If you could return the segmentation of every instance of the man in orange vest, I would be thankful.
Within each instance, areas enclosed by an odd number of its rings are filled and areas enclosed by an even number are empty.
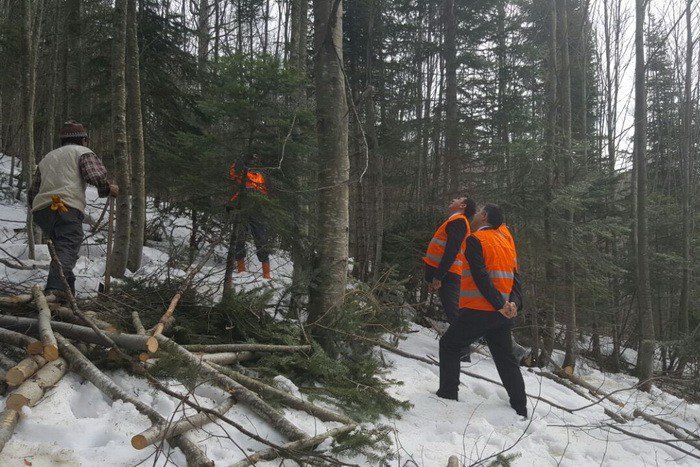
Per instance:
[[[474,233],[466,239],[466,263],[463,269],[460,294],[458,319],[452,323],[440,340],[440,387],[436,394],[442,398],[457,400],[460,374],[460,353],[463,346],[481,337],[485,338],[504,386],[510,398],[510,404],[519,415],[527,417],[527,403],[523,378],[513,350],[511,333],[512,321],[523,302],[517,268],[515,246],[508,238],[497,230],[504,223],[500,207],[488,203],[478,209],[470,222]]]
[[[463,265],[465,261],[464,252],[464,242],[470,232],[468,218],[474,214],[476,206],[472,199],[465,197],[460,197],[452,200],[448,208],[450,215],[437,229],[430,242],[423,260],[425,264],[425,279],[428,284],[429,291],[438,293],[444,311],[450,324],[458,318],[460,281]]]
[[[230,199],[230,207],[237,208],[240,203],[239,195],[244,190],[251,192],[256,192],[264,196],[268,196],[268,191],[265,176],[260,172],[250,170],[243,164],[239,164],[239,169],[234,162],[229,169],[229,179],[233,181],[233,194]],[[258,217],[246,215],[238,221],[243,223],[253,237],[256,248],[256,254],[262,265],[263,279],[271,279],[267,233],[265,223]],[[245,257],[246,259],[245,233],[239,232],[235,242],[234,250],[237,263],[237,271],[241,273],[246,271]]]

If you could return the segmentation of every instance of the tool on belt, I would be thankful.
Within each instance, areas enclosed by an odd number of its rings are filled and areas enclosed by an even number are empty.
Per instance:
[[[59,214],[68,212],[68,208],[64,203],[60,197],[60,196],[56,195],[52,195],[51,197],[52,199],[52,203],[50,207],[52,211],[57,211]]]

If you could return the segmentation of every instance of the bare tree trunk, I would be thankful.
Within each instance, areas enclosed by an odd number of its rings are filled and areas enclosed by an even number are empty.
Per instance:
[[[637,374],[641,383],[641,389],[648,391],[651,387],[650,377],[653,371],[653,362],[655,345],[654,340],[654,327],[650,293],[646,207],[646,174],[647,114],[645,72],[644,29],[645,0],[636,0],[635,61],[634,161],[636,172],[637,214],[636,219],[637,241],[636,270],[637,295],[640,336],[640,341],[637,364]]]
[[[691,224],[692,220],[691,203],[691,185],[690,180],[692,169],[690,153],[692,135],[691,131],[693,103],[692,96],[692,77],[693,43],[691,13],[692,0],[686,0],[686,27],[687,31],[686,54],[682,127],[680,138],[681,168],[680,167],[682,192],[681,196],[682,224],[683,258],[678,329],[680,338],[686,337],[689,330],[689,310],[691,286],[691,276],[692,268],[690,243],[692,238]],[[683,368],[679,365],[678,371],[682,374]]]
[[[135,271],[140,267],[144,242],[146,213],[145,172],[145,153],[141,98],[139,49],[137,30],[138,20],[136,0],[128,0],[127,13],[127,42],[126,75],[127,86],[129,135],[131,139],[131,186],[132,190],[129,249],[127,262],[127,266],[131,271]]]
[[[206,72],[206,66],[210,39],[209,28],[210,5],[208,0],[199,0],[197,39],[197,62],[200,78],[203,77]]]
[[[119,193],[117,200],[116,224],[114,242],[110,261],[111,277],[123,277],[126,269],[130,237],[130,224],[131,212],[130,163],[127,151],[126,106],[125,58],[127,13],[127,0],[116,0],[114,11],[114,34],[115,47],[113,71],[115,86],[113,107],[114,111],[113,134],[118,177]]]
[[[455,196],[459,189],[460,176],[459,169],[459,136],[457,94],[457,69],[458,65],[456,53],[456,29],[455,6],[454,0],[444,0],[442,13],[445,38],[443,50],[445,63],[446,81],[445,94],[446,116],[445,141],[445,159],[449,173],[447,178],[449,193]]]
[[[550,28],[549,35],[547,73],[547,109],[545,133],[546,145],[544,153],[544,160],[546,176],[545,190],[544,229],[545,244],[548,251],[552,248],[552,215],[550,205],[552,201],[552,195],[554,180],[554,169],[556,153],[557,73],[557,5],[556,0],[549,0],[549,24]],[[548,304],[541,352],[539,356],[539,366],[544,366],[548,364],[554,347],[556,308],[556,297]],[[547,258],[545,262],[545,282],[550,294],[555,294],[555,281],[554,266],[551,259]]]
[[[342,1],[313,0],[314,30],[314,47],[316,54],[315,70],[318,153],[321,169],[319,173],[319,206],[316,268],[310,289],[309,322],[314,323],[334,308],[342,304],[346,286],[348,251],[348,225],[349,221],[348,202],[349,163],[348,152],[348,114],[344,76],[342,68],[343,60],[342,37]],[[315,328],[314,332],[319,333],[320,328]]]
[[[558,28],[561,54],[561,84],[560,91],[561,119],[563,143],[563,153],[565,173],[565,183],[569,185],[573,183],[572,123],[571,94],[571,69],[569,49],[568,14],[568,0],[558,0],[557,11],[559,22]],[[567,216],[568,226],[566,230],[567,248],[569,252],[565,261],[565,281],[567,316],[565,346],[565,354],[563,366],[574,368],[577,355],[576,343],[576,312],[574,266],[571,257],[574,249],[573,224],[573,209],[567,209]]]

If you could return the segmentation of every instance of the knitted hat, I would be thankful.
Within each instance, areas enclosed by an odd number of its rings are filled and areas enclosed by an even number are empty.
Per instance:
[[[65,122],[59,132],[59,139],[72,138],[87,138],[87,131],[83,125],[77,122],[73,121]]]

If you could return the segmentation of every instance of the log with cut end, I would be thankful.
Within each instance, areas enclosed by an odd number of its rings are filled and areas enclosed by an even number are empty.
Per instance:
[[[129,334],[121,334],[106,332],[104,333],[119,347],[127,350],[155,352],[158,348],[158,341],[154,337]],[[52,321],[51,326],[55,333],[60,333],[66,337],[88,343],[96,344],[104,346],[106,342],[91,328],[74,324]],[[0,325],[6,328],[17,329],[36,335],[38,334],[38,324],[37,319],[12,316],[8,315],[0,315]]]
[[[9,305],[16,305],[25,304],[31,302],[32,298],[31,294],[19,294],[21,295],[5,296],[0,296],[0,304]]]
[[[298,455],[303,453],[303,451],[313,449],[329,438],[334,438],[352,431],[358,426],[355,424],[349,424],[328,431],[322,434],[282,445],[280,450],[273,448],[257,452],[247,456],[244,460],[235,463],[232,467],[245,467],[256,464],[257,462],[274,460],[279,457],[286,457],[285,454],[289,453]]]
[[[0,415],[0,452],[4,449],[6,442],[10,439],[13,434],[19,418],[19,413],[15,410],[9,409],[5,409]]]
[[[19,411],[23,406],[27,405],[31,407],[35,406],[44,395],[45,391],[56,384],[65,374],[67,370],[67,365],[64,359],[60,358],[46,364],[33,376],[24,382],[14,391],[8,395],[6,402],[6,407]]]
[[[58,347],[51,326],[51,313],[46,298],[43,293],[40,286],[36,285],[31,288],[35,305],[38,311],[38,319],[39,335],[43,346],[43,350],[42,354],[45,359],[49,361],[53,361],[59,358]]]
[[[131,443],[134,448],[140,450],[145,448],[150,445],[158,443],[164,439],[182,434],[193,429],[199,428],[208,423],[216,421],[216,417],[206,412],[200,412],[194,415],[184,417],[164,427],[162,424],[155,425],[141,433],[132,437]],[[228,410],[235,405],[235,399],[231,398],[227,398],[224,402],[214,409],[220,414],[225,415]]]
[[[351,418],[316,405],[291,395],[286,392],[266,384],[260,381],[242,374],[234,370],[215,364],[211,364],[215,369],[228,376],[249,389],[265,395],[279,399],[287,406],[291,408],[304,411],[318,418],[323,421],[333,421],[345,424],[350,424],[355,423]]]
[[[127,393],[102,372],[62,335],[56,333],[56,337],[61,354],[69,363],[72,370],[91,383],[112,400],[119,400],[133,404],[138,411],[146,416],[155,424],[167,425],[167,420],[158,413],[155,409]],[[207,458],[194,441],[186,433],[180,436],[169,438],[168,441],[172,446],[179,447],[185,455],[188,465],[195,466],[213,466],[214,462]]]
[[[32,355],[22,360],[14,367],[8,370],[6,378],[7,383],[11,386],[18,386],[34,374],[48,362],[42,355]]]
[[[38,340],[34,338],[18,332],[3,328],[0,328],[0,342],[25,349],[28,353],[34,355],[43,353],[43,344]]]
[[[459,459],[457,456],[453,455],[451,456],[450,456],[448,460],[447,467],[459,467],[460,465]]]
[[[242,352],[246,351],[253,352],[310,352],[313,348],[309,345],[272,345],[262,344],[238,343],[236,344],[217,344],[205,345],[201,344],[185,345],[183,347],[191,352],[215,353],[226,352]]]
[[[284,417],[282,413],[273,408],[257,395],[229,377],[216,370],[206,362],[191,353],[178,344],[162,335],[158,335],[157,338],[162,350],[182,358],[186,362],[203,378],[229,392],[237,398],[239,402],[247,406],[269,423],[274,428],[283,435],[292,440],[303,439],[307,437],[305,433]]]
[[[686,429],[667,421],[646,413],[636,408],[633,413],[634,417],[639,417],[658,426],[668,433],[675,437],[679,440],[684,442],[696,449],[700,452],[700,438],[695,434],[691,432],[684,433]]]
[[[0,352],[0,367],[4,370],[8,370],[13,367],[17,365],[18,362],[8,357],[4,354]]]
[[[252,359],[254,355],[252,352],[245,351],[243,352],[230,352],[197,354],[196,356],[207,362],[211,363],[215,363],[221,365],[229,365],[235,363],[246,361]]]

